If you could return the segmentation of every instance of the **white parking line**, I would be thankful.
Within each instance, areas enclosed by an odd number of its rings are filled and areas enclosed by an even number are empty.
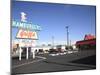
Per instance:
[[[47,58],[39,56],[38,56],[35,56],[42,59],[38,60],[34,60],[30,62],[21,64],[19,65],[14,66],[11,68],[16,68],[21,66],[26,65],[37,62],[41,61]]]

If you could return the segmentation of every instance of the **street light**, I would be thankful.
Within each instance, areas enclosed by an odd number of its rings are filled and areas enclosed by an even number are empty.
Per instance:
[[[69,50],[69,31],[68,30],[69,26],[66,26],[67,36],[67,46]]]

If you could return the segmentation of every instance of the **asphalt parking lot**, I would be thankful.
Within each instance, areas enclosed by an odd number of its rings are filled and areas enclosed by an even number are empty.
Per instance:
[[[24,59],[20,61],[17,59],[12,59],[12,67],[11,65],[12,74],[20,74],[35,73],[50,72],[66,71],[85,70],[95,69],[96,67],[96,51],[94,50],[84,50],[86,51],[81,51],[74,53],[65,54],[61,54],[53,56],[49,54],[40,54],[36,55],[36,58],[35,59],[29,58],[31,59],[27,60],[24,58]],[[94,64],[91,64],[91,60],[93,63]],[[84,62],[85,60],[85,64]]]

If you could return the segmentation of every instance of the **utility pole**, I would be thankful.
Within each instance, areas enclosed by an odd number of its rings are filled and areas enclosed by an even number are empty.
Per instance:
[[[67,46],[69,50],[69,31],[68,30],[69,26],[66,26],[67,38]]]
[[[52,36],[52,48],[54,48],[54,36]]]
[[[71,45],[71,39],[70,41],[70,47]]]

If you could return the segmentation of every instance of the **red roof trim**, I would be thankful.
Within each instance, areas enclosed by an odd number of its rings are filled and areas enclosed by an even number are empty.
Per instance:
[[[96,43],[96,39],[92,39],[90,40],[86,40],[78,41],[77,40],[76,45],[82,45],[91,44],[95,45]]]

